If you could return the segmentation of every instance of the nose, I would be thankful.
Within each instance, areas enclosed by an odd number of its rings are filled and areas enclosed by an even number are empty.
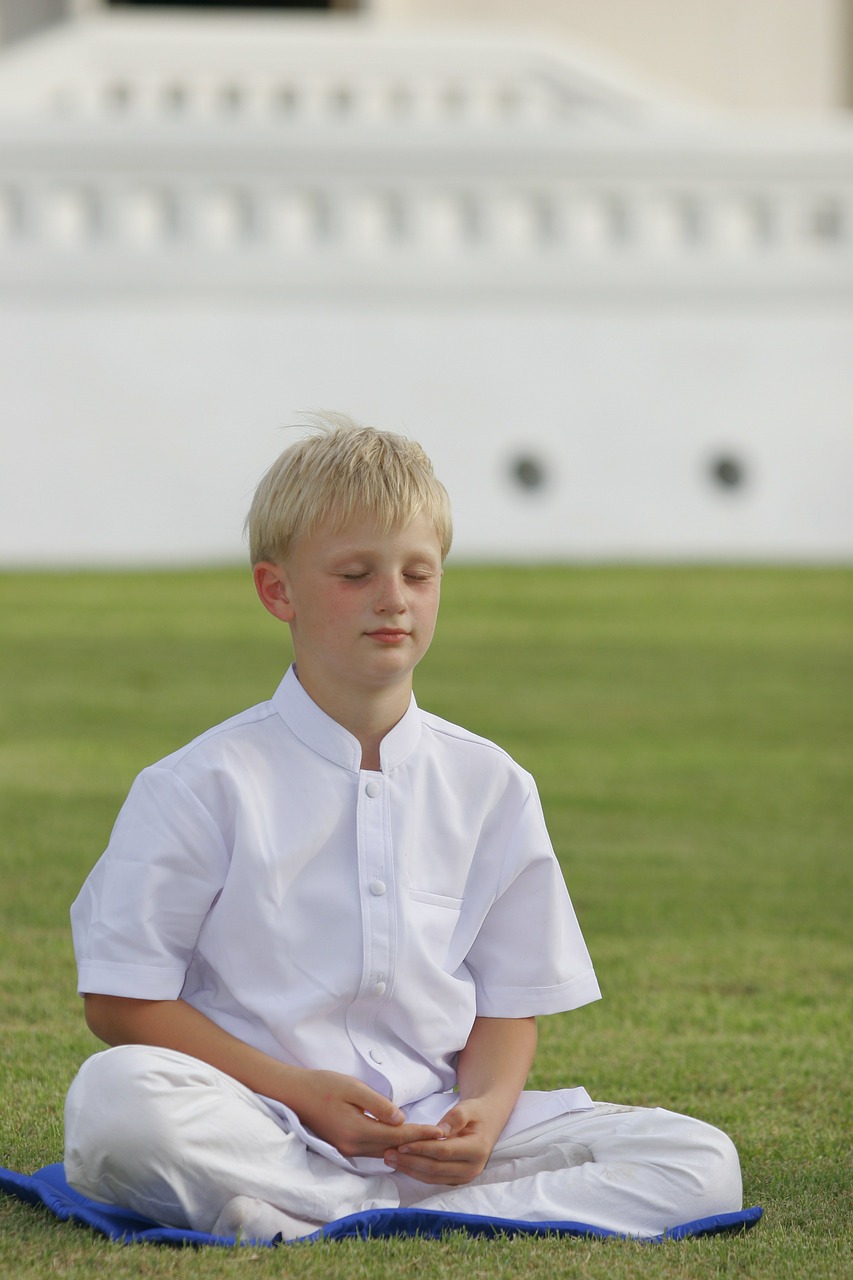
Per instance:
[[[396,576],[389,575],[382,579],[376,601],[376,612],[384,614],[395,615],[406,611],[406,601],[401,582]]]

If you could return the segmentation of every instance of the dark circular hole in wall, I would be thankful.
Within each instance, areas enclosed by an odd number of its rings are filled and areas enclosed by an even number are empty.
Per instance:
[[[520,454],[511,459],[509,467],[510,477],[515,486],[529,493],[541,490],[548,482],[548,470],[542,460],[531,454]]]
[[[742,460],[735,455],[730,453],[718,454],[710,460],[708,469],[710,477],[716,487],[730,492],[742,489],[747,482],[748,477],[746,468]]]

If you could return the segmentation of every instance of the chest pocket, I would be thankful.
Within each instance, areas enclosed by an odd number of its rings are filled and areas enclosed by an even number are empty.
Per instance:
[[[409,946],[432,964],[447,968],[449,955],[459,923],[463,899],[414,889],[408,889],[406,893],[407,906],[406,935]]]

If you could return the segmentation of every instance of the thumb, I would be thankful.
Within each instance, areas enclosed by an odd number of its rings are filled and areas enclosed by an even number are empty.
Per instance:
[[[460,1133],[468,1125],[468,1115],[464,1103],[459,1103],[443,1116],[439,1124],[443,1136],[449,1137]]]
[[[374,1116],[374,1118],[382,1123],[390,1125],[402,1125],[405,1121],[405,1114],[392,1101],[376,1093],[367,1108],[368,1113]]]

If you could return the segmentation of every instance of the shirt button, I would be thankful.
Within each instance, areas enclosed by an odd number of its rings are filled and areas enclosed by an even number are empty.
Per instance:
[[[378,879],[371,881],[369,887],[370,893],[374,896],[378,897],[384,895],[386,891],[386,886],[384,882]]]
[[[381,1064],[383,1060],[381,1055],[376,1049],[372,1049],[369,1051],[369,1055],[372,1061],[377,1064]]]
[[[377,797],[380,792],[380,784],[374,780],[369,780],[366,785],[365,790],[368,797],[373,798]]]
[[[386,990],[386,985],[384,981],[377,981],[372,988],[372,993],[378,997],[384,994]]]

